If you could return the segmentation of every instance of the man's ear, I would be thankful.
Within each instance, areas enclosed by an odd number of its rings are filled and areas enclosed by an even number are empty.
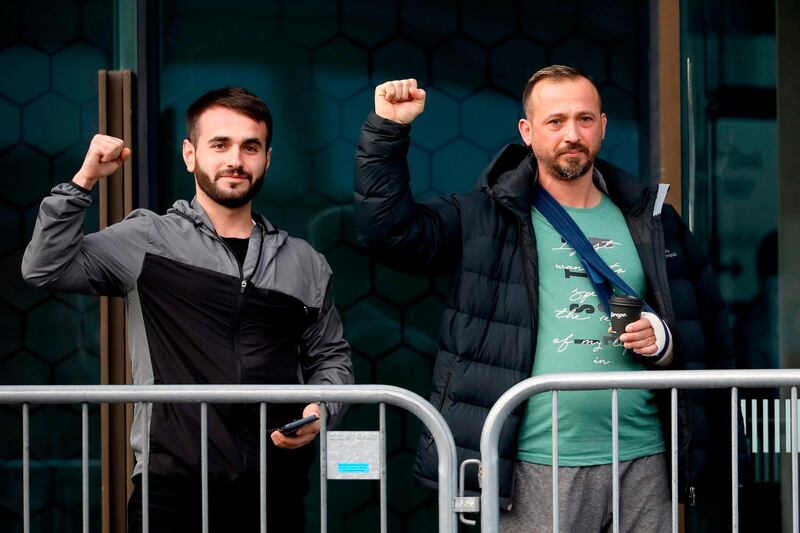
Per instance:
[[[185,164],[188,172],[193,173],[195,169],[195,148],[192,143],[189,139],[184,139],[182,145],[182,153]]]
[[[532,144],[532,127],[530,123],[527,119],[524,118],[519,120],[518,129],[524,144],[530,147]]]
[[[272,148],[271,146],[267,151],[266,154],[266,158],[265,173],[267,169],[268,171],[271,162]]]
[[[607,121],[607,117],[605,113],[601,113],[601,118],[602,132],[601,139],[604,139],[606,133]]]

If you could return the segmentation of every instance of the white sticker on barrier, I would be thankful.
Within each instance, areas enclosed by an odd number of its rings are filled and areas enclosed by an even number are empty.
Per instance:
[[[376,431],[328,431],[327,436],[327,479],[348,479],[355,480],[359,479],[374,480],[380,479],[380,433]]]

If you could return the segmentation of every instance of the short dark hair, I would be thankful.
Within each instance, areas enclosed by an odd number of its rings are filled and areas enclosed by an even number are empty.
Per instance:
[[[527,113],[527,103],[534,86],[538,83],[545,80],[558,81],[574,80],[579,78],[583,78],[589,81],[597,91],[599,102],[602,110],[602,100],[600,96],[600,90],[596,82],[587,74],[577,68],[563,65],[550,65],[539,70],[531,76],[525,86],[522,97],[522,102],[523,112]]]
[[[198,119],[203,112],[214,107],[223,107],[240,113],[256,121],[265,123],[267,132],[265,150],[270,147],[273,134],[273,121],[271,112],[265,102],[257,96],[241,87],[224,87],[207,92],[192,103],[189,107],[186,114],[187,138],[194,144],[196,140],[196,131]]]

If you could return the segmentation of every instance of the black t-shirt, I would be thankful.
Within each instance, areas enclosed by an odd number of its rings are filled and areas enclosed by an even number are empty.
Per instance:
[[[241,268],[242,267],[248,250],[249,238],[242,238],[222,237],[223,240],[234,253]]]

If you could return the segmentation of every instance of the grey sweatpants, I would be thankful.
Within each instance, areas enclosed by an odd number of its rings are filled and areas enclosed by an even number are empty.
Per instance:
[[[668,533],[671,529],[671,499],[664,453],[619,463],[620,491],[620,532]],[[559,522],[561,531],[571,533],[596,533],[610,531],[612,526],[612,464],[595,466],[559,468]],[[515,469],[516,480],[511,511],[502,511],[500,517],[500,531],[511,533],[547,532],[552,530],[552,468],[548,465],[540,465],[519,461]]]

